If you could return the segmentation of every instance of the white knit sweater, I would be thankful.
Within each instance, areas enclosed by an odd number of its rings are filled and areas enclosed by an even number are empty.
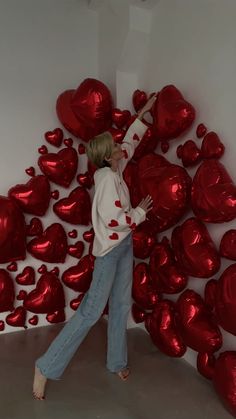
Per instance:
[[[129,128],[124,138],[122,145],[122,150],[126,150],[125,157],[119,161],[118,169],[116,172],[107,167],[102,168],[97,170],[94,175],[95,187],[95,192],[92,207],[92,222],[95,234],[92,252],[94,256],[103,256],[109,252],[121,242],[135,227],[146,219],[146,213],[141,207],[131,208],[130,199],[128,188],[123,178],[122,174],[128,162],[132,157],[136,148],[148,127],[137,118]]]

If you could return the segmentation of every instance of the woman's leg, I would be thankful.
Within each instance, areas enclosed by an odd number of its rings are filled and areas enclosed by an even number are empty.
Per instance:
[[[108,328],[108,338],[107,361],[107,368],[113,372],[120,372],[127,369],[127,338],[126,334],[127,328],[127,320],[131,305],[132,276],[133,272],[133,251],[132,234],[125,241],[117,266],[116,275],[112,288],[109,301]],[[124,379],[127,371],[124,371],[124,377],[120,376]]]
[[[59,379],[71,359],[90,329],[100,317],[103,311],[109,296],[115,275],[116,267],[116,262],[115,264],[112,251],[103,257],[96,257],[92,283],[89,290],[82,301],[76,312],[66,324],[59,334],[51,344],[46,353],[36,361],[36,365],[38,378],[38,383],[36,382],[34,386],[34,394],[36,391],[36,397],[40,395],[42,399],[42,391],[37,387],[40,387],[40,375],[47,378],[54,379]]]

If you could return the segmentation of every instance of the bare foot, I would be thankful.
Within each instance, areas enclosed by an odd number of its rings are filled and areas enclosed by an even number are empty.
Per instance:
[[[35,399],[40,400],[44,400],[45,397],[44,396],[45,388],[47,380],[47,378],[41,374],[39,368],[35,367],[35,372],[33,386],[33,395]]]
[[[128,367],[118,372],[117,373],[117,374],[122,381],[126,381],[128,378],[130,374],[130,370]]]

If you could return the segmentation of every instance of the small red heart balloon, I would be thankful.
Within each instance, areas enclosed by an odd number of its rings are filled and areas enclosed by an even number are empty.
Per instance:
[[[182,145],[178,146],[177,151],[177,156],[182,159],[182,162],[185,167],[193,166],[197,164],[198,164],[202,157],[202,155],[201,151],[197,146],[194,141],[190,140],[188,140]]]
[[[203,353],[199,353],[197,357],[197,368],[199,373],[206,378],[211,380],[213,378],[215,366],[216,359],[214,355],[214,354]]]
[[[78,147],[78,153],[81,154],[81,155],[86,153],[86,150],[84,145],[80,143]]]
[[[68,246],[68,254],[73,257],[80,259],[82,257],[84,250],[84,243],[82,241],[78,241],[72,245]]]
[[[205,133],[206,135],[207,130],[206,126],[202,123],[201,123],[197,126],[196,133],[197,137],[200,138],[204,137]]]
[[[27,213],[36,215],[41,216],[45,214],[48,208],[50,200],[50,184],[46,176],[41,175],[33,177],[27,184],[19,184],[13,187],[8,191],[8,197],[15,201],[22,211]]]
[[[78,234],[77,231],[78,230],[73,229],[73,230],[68,232],[68,236],[71,238],[76,238]]]
[[[44,154],[48,153],[48,150],[46,146],[44,145],[42,145],[39,149],[38,147],[38,151],[40,154]]]
[[[222,238],[220,243],[220,247],[219,252],[220,250],[220,255],[228,259],[235,260],[236,260],[236,231],[235,229],[231,229],[226,232],[225,233]]]
[[[16,262],[14,262],[10,263],[7,267],[7,270],[11,272],[16,272],[18,268],[18,267]]]
[[[108,130],[112,136],[115,143],[117,143],[121,144],[123,140],[126,133],[126,131],[125,130],[112,127],[111,126]]]
[[[205,159],[209,159],[214,158],[218,159],[224,154],[225,148],[223,144],[220,140],[220,139],[216,133],[212,131],[206,134],[202,142],[201,149],[202,157]]]
[[[46,319],[49,323],[57,323],[64,322],[65,320],[65,311],[63,310],[58,310],[52,313],[47,314]]]
[[[53,205],[53,210],[58,217],[64,221],[68,222],[72,224],[76,224],[89,225],[91,221],[91,201],[90,196],[86,189],[81,187],[77,187],[70,193],[69,197],[61,199]]]
[[[67,252],[67,237],[64,229],[60,223],[54,223],[46,229],[44,233],[40,236],[31,240],[27,245],[28,251],[36,258],[43,261],[51,263],[63,263],[65,260]]]
[[[30,266],[26,266],[21,273],[16,276],[16,282],[21,285],[31,285],[35,284],[35,272],[34,268]]]
[[[145,311],[138,306],[137,304],[133,303],[132,306],[132,316],[135,323],[140,323],[144,322],[147,315]]]
[[[93,178],[89,172],[88,171],[83,174],[82,173],[77,175],[77,180],[80,185],[86,188],[91,189],[92,185],[93,187],[94,182]]]
[[[80,259],[77,265],[71,267],[64,272],[62,276],[62,280],[66,286],[72,289],[77,292],[85,293],[89,289],[92,279],[92,275],[94,267],[94,260],[95,258],[91,255],[87,255]]]
[[[80,293],[78,297],[75,299],[71,300],[70,305],[71,308],[75,311],[76,311],[80,304],[85,294],[84,293]]]
[[[28,320],[28,321],[32,326],[36,326],[38,323],[38,317],[39,316],[35,315],[33,317]]]
[[[18,307],[11,313],[6,317],[6,323],[11,326],[16,327],[22,327],[26,328],[25,324],[26,318],[26,311],[24,307],[20,306],[21,307]]]
[[[26,309],[32,312],[37,314],[44,313],[52,313],[58,310],[63,310],[65,306],[65,299],[63,287],[60,281],[57,276],[51,273],[44,273],[40,278],[37,283],[36,288],[29,293],[25,299],[23,304]]]
[[[65,187],[69,187],[76,174],[78,165],[78,155],[75,149],[71,147],[65,148],[56,153],[50,153],[40,156],[38,160],[38,164],[42,172],[47,176],[49,180],[57,184]]]
[[[38,273],[43,274],[47,272],[47,268],[45,264],[42,264],[38,269]]]
[[[64,144],[68,147],[72,147],[73,145],[73,139],[71,138],[66,138],[68,139],[64,139]]]
[[[32,177],[36,176],[35,175],[35,168],[31,166],[32,167],[30,167],[26,169],[25,168],[25,173]]]
[[[0,320],[0,332],[3,331],[4,331],[5,327],[5,325],[4,321]]]
[[[123,111],[118,108],[113,108],[112,111],[112,119],[113,123],[118,127],[116,128],[123,128],[127,123],[131,116],[131,114],[129,110],[123,110]]]
[[[145,92],[138,89],[136,90],[135,90],[132,96],[132,101],[135,111],[138,112],[146,103],[148,99],[147,94]]]
[[[34,217],[30,220],[30,224],[26,226],[26,235],[29,236],[37,236],[42,234],[43,232],[43,228],[41,220],[38,218]]]
[[[52,131],[47,131],[44,135],[45,138],[47,142],[54,146],[59,147],[61,146],[63,138],[63,132],[61,128],[57,128]]]
[[[59,191],[57,190],[55,190],[51,192],[51,197],[56,200],[59,198]]]
[[[12,278],[9,273],[5,270],[4,269],[0,269],[0,312],[4,312],[6,311],[13,310],[13,305],[15,297],[15,292]]]
[[[83,237],[85,241],[89,243],[93,242],[94,238],[94,234],[95,234],[93,229],[92,227],[89,231],[85,231],[83,234]]]
[[[24,300],[26,298],[27,294],[28,293],[24,290],[20,290],[17,296],[17,300]]]
[[[134,300],[140,308],[146,310],[152,309],[157,303],[159,301],[159,297],[156,291],[153,283],[150,276],[149,270],[149,266],[145,263],[141,261],[134,269],[133,276],[132,295]]]

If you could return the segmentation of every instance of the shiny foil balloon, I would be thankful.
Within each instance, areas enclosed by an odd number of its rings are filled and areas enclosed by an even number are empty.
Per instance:
[[[172,294],[181,292],[186,286],[188,281],[188,277],[178,265],[174,259],[174,255],[170,246],[167,242],[163,241],[163,242],[156,244],[150,256],[149,267],[150,265],[150,274],[152,278],[155,283],[158,292],[163,293]]]
[[[138,88],[137,90],[135,90],[132,96],[132,101],[135,111],[138,112],[146,103],[148,99],[147,95],[144,91],[140,91]]]
[[[26,226],[26,235],[29,236],[37,236],[42,234],[43,232],[43,228],[41,220],[38,218],[34,217],[30,220],[30,224]]]
[[[223,165],[218,160],[212,159],[203,162],[198,169],[193,179],[191,197],[193,211],[197,217],[204,221],[214,223],[220,223],[232,220],[236,217],[236,187]]]
[[[159,300],[159,297],[155,289],[149,274],[149,268],[146,263],[142,262],[135,266],[133,274],[132,297],[139,307],[145,310],[148,309],[152,309],[156,304]]]
[[[53,324],[56,323],[64,322],[65,320],[65,311],[63,310],[58,310],[52,313],[47,314],[46,319],[48,322]]]
[[[38,160],[38,164],[42,172],[47,176],[49,180],[57,184],[65,187],[69,187],[76,174],[78,165],[78,155],[75,149],[71,147],[68,147],[61,150],[57,153],[50,153],[40,156]]]
[[[78,174],[77,176],[77,180],[80,185],[88,189],[92,189],[90,188],[94,185],[94,181],[93,178],[88,171],[87,172]]]
[[[71,310],[72,308],[75,312],[76,311],[81,303],[82,300],[85,295],[84,293],[80,293],[77,298],[76,298],[72,300],[71,300],[70,304]]]
[[[227,331],[236,336],[236,321],[235,323],[236,315],[236,262],[224,270],[218,281],[216,292],[216,299],[215,306],[217,318],[220,325]]]
[[[222,238],[220,243],[220,247],[219,252],[220,250],[220,255],[228,259],[234,260],[235,262],[236,258],[236,231],[235,229],[231,229],[231,230],[226,231]]]
[[[58,217],[64,221],[72,224],[79,225],[77,224],[85,225],[89,225],[91,221],[91,201],[89,193],[86,189],[81,187],[76,187],[70,194],[67,198],[64,198],[56,202],[53,207],[53,210]]]
[[[32,178],[25,184],[20,184],[13,187],[9,190],[8,195],[11,199],[15,201],[22,211],[27,213],[36,215],[41,216],[45,214],[48,208],[51,196],[50,195],[50,184],[46,176],[40,175]]]
[[[71,108],[77,118],[81,123],[82,126],[89,127],[91,131],[90,133],[90,137],[85,136],[83,130],[80,133],[80,138],[85,141],[107,130],[112,125],[112,98],[109,90],[103,82],[92,78],[86,78],[75,91],[71,100]]]
[[[197,138],[201,138],[204,137],[204,136],[207,132],[207,127],[202,123],[201,123],[197,126],[196,133]]]
[[[136,324],[144,322],[147,315],[145,311],[138,306],[138,305],[134,303],[132,304],[132,308],[131,310],[133,319]]]
[[[112,111],[112,121],[116,126],[119,129],[124,127],[130,119],[131,115],[130,111],[125,109],[123,111],[118,108],[113,108]]]
[[[216,295],[218,283],[219,282],[215,279],[210,279],[207,283],[204,290],[204,301],[208,308],[214,313],[215,313]]]
[[[213,381],[214,387],[219,397],[224,405],[233,416],[236,417],[236,351],[226,351],[221,353],[216,361],[214,372]]]
[[[0,263],[6,263],[18,260],[25,260],[26,244],[26,230],[25,219],[23,214],[15,202],[3,196],[0,196]]]
[[[133,244],[134,256],[137,258],[141,259],[145,259],[149,257],[155,245],[156,241],[156,234],[150,221],[147,220],[142,223],[136,227],[135,231],[133,233]]]
[[[178,313],[178,321],[181,333],[182,336],[186,345],[198,352],[203,352],[212,353],[218,351],[222,345],[222,336],[220,330],[215,321],[211,313],[208,309],[200,295],[192,290],[188,289],[180,295],[177,301],[176,306]]]
[[[21,285],[31,285],[35,284],[35,272],[34,268],[30,266],[25,266],[22,272],[23,273],[18,274],[15,279],[16,279],[16,282]]]
[[[11,275],[4,269],[0,269],[0,312],[10,311],[13,310],[13,306],[15,297],[15,293],[13,281]]]
[[[138,160],[143,156],[152,152],[154,152],[157,146],[158,142],[158,138],[153,127],[149,127],[141,139],[138,145],[135,150],[133,157],[134,160]]]
[[[206,378],[210,380],[213,378],[215,366],[216,359],[214,355],[214,354],[203,353],[199,353],[197,357],[197,368],[199,373]]]
[[[150,334],[152,340],[159,350],[165,354],[172,357],[182,357],[186,350],[186,346],[183,340],[177,325],[176,318],[175,305],[172,301],[166,300],[161,300],[155,307],[153,312],[149,318],[148,330]]]
[[[36,288],[29,293],[25,299],[23,304],[26,309],[32,312],[37,314],[44,313],[51,313],[60,310],[64,309],[65,305],[65,299],[63,287],[60,281],[57,276],[51,273],[44,273],[40,278],[37,283]]]
[[[84,250],[84,243],[81,241],[77,241],[77,242],[73,244],[68,246],[68,254],[73,257],[80,259],[82,257]]]
[[[177,156],[182,159],[182,163],[184,167],[188,167],[193,166],[199,163],[202,158],[201,151],[197,146],[194,141],[190,140],[188,140],[182,145],[178,146],[177,151]]]
[[[24,307],[20,306],[21,307],[18,307],[11,313],[6,317],[6,322],[9,326],[18,327],[25,327],[26,317],[26,311]]]
[[[52,131],[47,131],[44,135],[45,138],[48,143],[56,147],[60,147],[62,143],[63,139],[63,132],[61,128],[57,128]]]
[[[201,221],[193,217],[188,219],[181,225],[175,228],[172,233],[172,245],[176,259],[180,266],[186,274],[201,278],[209,278],[219,271],[220,267],[220,257],[213,242],[205,225]]]
[[[131,203],[132,207],[135,208],[140,202],[142,198],[140,187],[138,180],[138,166],[135,162],[131,161],[129,161],[123,173],[123,176],[129,190]]]
[[[202,156],[205,159],[209,159],[214,158],[218,159],[221,158],[224,153],[225,149],[224,145],[223,144],[218,136],[215,132],[211,131],[206,134],[202,142],[201,148]]]
[[[107,130],[109,131],[112,136],[113,139],[115,143],[123,144],[122,143],[122,142],[126,133],[127,132],[123,129],[111,127]]]
[[[35,238],[28,243],[27,248],[31,255],[40,260],[51,263],[63,263],[65,260],[67,252],[67,236],[64,229],[60,223],[54,223],[46,229],[44,233],[40,237]]]
[[[86,293],[89,288],[92,280],[92,276],[94,267],[94,260],[95,258],[91,255],[87,255],[82,257],[78,263],[78,264],[69,268],[63,273],[62,278],[63,283],[68,287],[72,289],[77,292]]]
[[[195,119],[195,110],[193,106],[188,102],[184,98],[178,89],[173,85],[166,85],[159,93],[153,109],[154,125],[157,135],[160,139],[165,139],[169,140],[174,139],[178,137],[191,127],[192,124]]]
[[[148,219],[151,220],[158,231],[163,231],[174,225],[185,213],[189,205],[190,197],[191,179],[184,168],[169,162],[162,156],[154,153],[145,156],[138,161],[138,176],[142,197],[151,196],[153,200],[153,209],[148,214]]]

